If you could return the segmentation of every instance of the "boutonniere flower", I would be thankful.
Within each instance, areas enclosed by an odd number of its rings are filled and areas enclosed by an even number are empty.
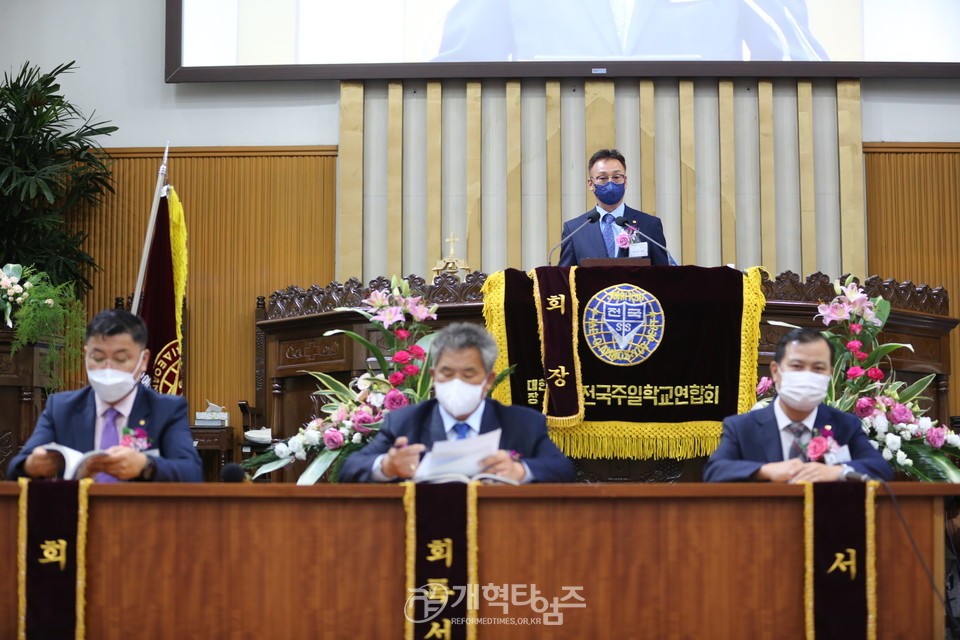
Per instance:
[[[807,457],[809,461],[821,461],[827,453],[840,450],[840,446],[833,436],[832,427],[826,424],[819,432],[815,431],[814,437],[807,443],[805,451]]]
[[[122,436],[119,445],[131,448],[138,452],[151,448],[152,442],[145,430],[139,427],[135,428],[126,427],[122,431]]]

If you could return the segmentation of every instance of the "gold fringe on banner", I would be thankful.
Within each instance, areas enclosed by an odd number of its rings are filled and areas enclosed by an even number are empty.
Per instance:
[[[738,413],[747,413],[756,402],[758,355],[758,347],[760,336],[760,325],[761,317],[766,301],[761,288],[761,272],[766,270],[762,267],[750,267],[743,276],[743,297],[741,327],[741,351],[740,380],[738,400]]]
[[[876,640],[877,634],[877,594],[876,571],[876,511],[875,498],[876,490],[879,485],[878,481],[868,481],[866,486],[865,511],[866,520],[865,524],[866,530],[866,585],[867,611],[867,640]]]
[[[481,289],[484,299],[483,314],[487,331],[492,334],[499,348],[494,368],[498,372],[504,371],[510,366],[509,361],[504,303],[505,299],[505,274],[502,270],[488,276]],[[505,380],[493,390],[492,398],[505,405],[512,405],[512,395],[509,380]]]
[[[27,546],[27,515],[29,478],[20,477],[18,481],[20,492],[18,507],[18,628],[18,640],[26,640],[26,576],[27,568],[26,564]]]
[[[414,604],[410,598],[417,586],[415,582],[416,575],[416,485],[412,480],[404,483],[405,489],[403,500],[406,518],[406,541],[405,556],[406,584],[407,590],[404,600],[404,640],[414,640],[414,625],[411,608]]]
[[[479,591],[478,566],[478,527],[477,504],[477,488],[481,483],[477,481],[472,481],[467,486],[467,585],[465,585],[467,595],[472,585],[477,585]],[[478,607],[471,605],[471,600],[467,598],[467,617],[466,636],[467,640],[476,640],[477,634],[476,620],[478,616]],[[478,604],[479,598],[472,601],[474,605]]]
[[[685,459],[709,455],[718,447],[722,430],[722,422],[704,421],[673,423],[628,423],[612,421],[586,421],[572,428],[550,431],[550,437],[567,456],[578,458],[607,458],[652,459],[670,458]],[[552,426],[550,417],[547,424]]]
[[[814,485],[809,482],[803,482],[804,488],[804,509],[803,513],[804,525],[804,612],[805,636],[807,640],[815,640],[814,595]]]
[[[187,278],[187,232],[183,207],[173,187],[169,186],[167,190],[169,224],[172,266],[173,270],[176,330],[182,353],[183,345],[182,325],[183,303]]]
[[[553,428],[566,428],[580,426],[585,415],[584,392],[582,384],[581,370],[579,354],[579,311],[576,291],[575,274],[578,267],[572,266],[569,272],[569,280],[571,307],[570,321],[573,325],[572,338],[572,355],[578,403],[578,410],[576,414],[565,416],[551,416],[547,414],[550,391],[550,385],[545,385],[542,411],[545,415],[548,427]],[[542,302],[540,292],[540,284],[535,270],[531,270],[528,275],[533,282],[533,297],[535,305],[538,325],[538,336],[540,340],[541,363],[545,363],[544,350],[545,346],[543,322]]]
[[[75,636],[76,640],[85,640],[85,608],[86,602],[85,597],[86,575],[86,552],[88,517],[88,490],[94,479],[88,478],[80,480],[78,491],[78,515],[76,565],[76,623]]]

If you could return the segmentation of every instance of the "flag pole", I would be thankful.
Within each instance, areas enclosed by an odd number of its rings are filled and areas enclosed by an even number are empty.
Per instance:
[[[161,194],[167,174],[167,164],[169,149],[169,140],[164,151],[163,160],[158,172],[156,186],[151,208],[136,284],[131,310],[135,316],[139,310],[146,268],[153,237]]]

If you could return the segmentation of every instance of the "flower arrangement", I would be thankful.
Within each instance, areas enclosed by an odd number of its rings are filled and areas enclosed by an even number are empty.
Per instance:
[[[52,376],[57,387],[60,380],[57,365],[63,360],[67,367],[77,366],[81,358],[85,323],[83,305],[75,298],[74,287],[69,283],[54,285],[46,273],[18,264],[5,264],[0,272],[0,307],[6,327],[13,330],[14,338],[11,348],[13,353],[25,346],[57,339],[57,344],[48,349],[41,361],[41,372]]]
[[[626,225],[620,233],[615,238],[616,245],[620,248],[629,248],[631,244],[637,243],[641,241],[641,237],[638,229],[631,225]]]
[[[816,433],[806,445],[805,450],[806,458],[810,461],[819,461],[825,458],[829,454],[838,452],[841,448],[833,436],[832,427],[826,424],[819,433]]]
[[[139,427],[135,428],[125,427],[122,431],[122,436],[118,445],[131,448],[138,452],[144,451],[150,448],[152,441],[145,430]]]
[[[254,478],[284,467],[298,460],[313,459],[298,479],[298,485],[313,485],[329,470],[330,481],[335,481],[337,472],[347,456],[365,446],[377,433],[384,418],[389,412],[429,398],[431,389],[429,345],[432,335],[425,321],[436,318],[436,305],[428,307],[410,293],[409,282],[393,277],[390,291],[373,291],[360,308],[340,308],[336,310],[356,311],[368,319],[381,334],[385,350],[354,332],[342,330],[329,331],[325,335],[345,334],[368,349],[377,365],[347,384],[323,372],[307,372],[320,382],[315,396],[324,402],[318,413],[293,436],[277,443],[268,451],[241,463],[245,469],[257,469]]]
[[[882,368],[893,351],[903,348],[913,350],[912,345],[903,343],[879,343],[878,338],[890,313],[890,302],[879,297],[869,298],[850,275],[842,286],[839,281],[834,282],[836,296],[831,302],[818,305],[818,315],[828,328],[821,333],[833,346],[835,357],[834,370],[825,403],[845,412],[852,412],[861,418],[864,430],[872,444],[895,469],[923,481],[941,481],[960,482],[960,471],[949,456],[960,456],[960,437],[925,415],[922,393],[934,378],[934,374],[927,375],[910,385],[896,380]],[[757,390],[762,402],[771,390],[772,383],[765,384],[763,378]],[[773,322],[781,326],[793,326],[785,323]]]

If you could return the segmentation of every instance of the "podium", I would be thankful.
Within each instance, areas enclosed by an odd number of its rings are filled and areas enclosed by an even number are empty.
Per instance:
[[[405,521],[402,486],[237,484],[125,484],[95,485],[90,489],[86,565],[87,637],[106,640],[142,637],[145,629],[155,638],[205,637],[222,638],[249,637],[252,627],[271,637],[403,638],[405,586]],[[563,595],[563,586],[581,586],[587,608],[566,610],[562,626],[489,624],[478,627],[478,639],[518,640],[634,637],[727,639],[804,637],[803,486],[689,483],[672,485],[534,485],[478,488],[478,584],[535,585],[548,597]],[[877,638],[944,638],[944,615],[884,489],[877,490]],[[944,498],[960,494],[960,485],[891,483],[922,555],[941,590],[944,583]],[[16,638],[18,485],[0,482],[0,593],[0,638]],[[505,612],[481,599],[480,617],[537,617],[529,606]]]

